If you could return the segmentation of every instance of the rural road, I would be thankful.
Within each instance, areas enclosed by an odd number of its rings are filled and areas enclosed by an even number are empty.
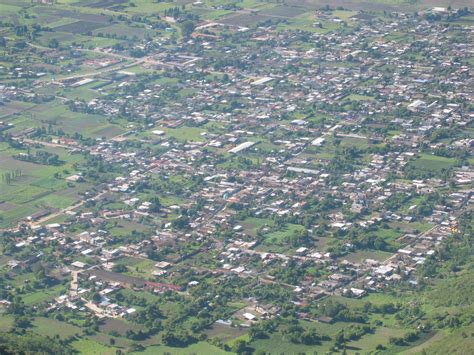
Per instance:
[[[80,207],[84,204],[85,204],[86,200],[81,200],[81,201],[73,205],[69,206],[54,213],[46,216],[36,221],[30,223],[30,227],[32,225],[37,225],[42,224],[60,215],[73,210]],[[93,199],[99,198],[103,195],[107,193],[109,191],[103,191],[92,198],[95,198]]]

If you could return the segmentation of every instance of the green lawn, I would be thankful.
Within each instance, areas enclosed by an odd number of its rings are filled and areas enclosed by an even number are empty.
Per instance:
[[[180,141],[204,141],[204,137],[200,134],[206,131],[196,127],[188,127],[184,126],[175,129],[162,127],[156,129],[162,130],[166,132],[166,136],[172,137]]]
[[[448,158],[434,155],[426,154],[420,154],[420,157],[414,161],[410,162],[416,169],[420,169],[426,171],[435,172],[439,172],[444,169],[449,169],[453,167],[456,161],[452,158]]]
[[[129,266],[127,271],[126,274],[132,276],[143,278],[147,278],[152,277],[152,274],[155,269],[154,264],[155,266],[155,262],[151,260],[143,260],[138,263],[132,266]]]
[[[82,340],[75,341],[71,343],[71,347],[76,350],[81,354],[89,354],[110,355],[115,355],[117,349],[112,347],[108,347],[101,344],[95,341],[87,339],[80,339]]]
[[[22,296],[23,302],[27,305],[33,305],[41,303],[52,299],[64,293],[66,289],[63,285],[58,285],[53,287],[52,287],[45,290],[41,290],[36,292],[27,294]]]
[[[302,231],[305,229],[303,226],[295,224],[287,224],[283,229],[275,232],[271,232],[271,233],[265,235],[265,239],[263,243],[263,244],[268,245],[279,244],[283,244],[285,243],[285,239],[292,236],[295,232]]]

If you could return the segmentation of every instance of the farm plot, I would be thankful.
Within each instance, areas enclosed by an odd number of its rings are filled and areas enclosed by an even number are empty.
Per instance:
[[[390,337],[402,337],[408,331],[404,329],[399,329],[383,327],[380,327],[375,330],[374,334],[369,334],[356,341],[352,341],[348,344],[357,348],[364,349],[368,351],[376,348],[378,344],[381,344],[388,347]]]
[[[14,3],[16,4],[3,3],[6,1],[2,1],[2,3],[0,3],[0,19],[4,21],[8,20],[16,22],[17,20],[18,14],[21,9],[21,7],[19,6],[15,6],[18,4]]]
[[[288,30],[302,30],[310,32],[326,33],[332,30],[337,29],[340,25],[333,22],[327,21],[323,23],[323,28],[320,28],[313,26],[315,19],[314,15],[310,12],[305,12],[301,14],[301,15],[289,18],[285,23],[279,23],[277,26],[277,30],[281,31]]]
[[[204,141],[202,133],[206,132],[202,129],[197,127],[181,127],[176,129],[164,127],[160,127],[157,129],[165,131],[167,135],[181,141]]]
[[[0,153],[0,176],[10,172],[21,171],[21,174],[8,183],[4,180],[0,180],[0,194],[2,203],[0,213],[0,227],[4,227],[13,225],[21,219],[40,211],[52,210],[68,206],[76,201],[78,197],[78,192],[85,187],[81,186],[67,189],[67,185],[64,179],[65,171],[71,174],[75,172],[73,164],[80,161],[82,157],[78,155],[68,156],[62,149],[50,151],[59,153],[60,159],[65,160],[64,164],[59,166],[43,165],[17,160],[10,156],[20,151],[5,150]]]
[[[213,20],[215,21],[226,16],[228,16],[234,14],[235,12],[231,10],[213,10],[205,8],[193,8],[192,11],[193,14],[198,15],[201,19],[208,20]]]
[[[5,332],[9,330],[13,325],[14,320],[13,316],[7,315],[2,314],[0,318],[0,331]]]
[[[29,1],[15,0],[1,0],[0,3],[4,5],[13,5],[24,8],[31,6],[31,4]]]
[[[134,352],[131,354],[151,355],[160,354],[186,355],[193,354],[202,354],[225,355],[230,353],[223,350],[207,342],[203,341],[191,345],[185,348],[181,348],[164,346],[152,346],[147,348],[143,351],[138,352]]]
[[[308,11],[309,10],[299,7],[291,6],[275,6],[277,7],[263,9],[261,12],[264,15],[275,17],[290,18],[298,16]]]
[[[244,229],[245,233],[248,234],[255,237],[259,229],[266,226],[272,226],[274,225],[274,221],[270,219],[258,218],[248,217],[240,223]]]
[[[99,29],[93,29],[93,35],[97,35],[101,36],[106,35],[112,37],[122,38],[126,38],[131,39],[135,37],[143,39],[147,34],[152,35],[156,34],[156,32],[145,28],[133,26],[126,26],[122,24],[116,24],[102,28],[96,27]]]
[[[126,334],[127,331],[132,330],[140,330],[144,328],[140,326],[140,325],[128,323],[127,321],[120,319],[116,319],[110,318],[112,319],[107,319],[104,323],[100,325],[100,331],[105,333],[116,332],[122,336]]]
[[[238,337],[242,336],[247,333],[247,329],[243,328],[232,327],[225,324],[215,323],[210,329],[206,331],[206,335],[210,338],[215,338],[219,339],[223,342],[227,342]]]
[[[80,353],[87,354],[92,354],[111,355],[116,354],[117,349],[115,348],[105,346],[93,340],[87,339],[82,339],[72,342],[70,345],[76,350]]]
[[[417,160],[410,162],[409,165],[413,166],[417,170],[421,170],[429,172],[437,173],[443,170],[447,170],[453,167],[455,162],[454,159],[450,158],[426,154],[421,154]]]
[[[245,27],[254,26],[258,24],[273,18],[268,16],[257,14],[239,14],[237,15],[229,16],[229,17],[219,20],[220,23],[227,25]]]
[[[40,7],[35,7],[34,10],[38,15],[44,15],[55,16],[64,18],[66,17],[84,21],[100,23],[107,24],[109,20],[109,17],[104,15],[85,13],[77,11],[63,9],[59,7],[48,7],[42,6]]]
[[[153,272],[155,269],[155,262],[151,260],[141,260],[140,262],[136,264],[132,267],[128,267],[128,271],[124,274],[131,276],[142,278],[150,278],[153,276]]]
[[[54,128],[60,128],[67,133],[72,134],[79,133],[86,137],[88,136],[95,138],[104,136],[108,138],[123,133],[121,129],[108,123],[104,116],[79,113],[66,112],[66,113],[51,120]]]
[[[119,5],[123,4],[129,1],[127,0],[101,0],[97,1],[81,1],[79,5],[94,8],[108,8],[115,7]]]
[[[409,6],[413,9],[420,7],[421,2],[417,2],[416,5],[408,5],[409,3],[403,0],[377,0],[373,2],[368,2],[360,0],[338,0],[330,3],[332,7],[342,6],[346,8],[350,8],[356,10],[381,11],[394,11],[402,7],[407,11]],[[288,5],[299,6],[303,6],[309,9],[313,10],[318,9],[328,4],[326,1],[320,0],[289,0],[285,2]]]
[[[70,32],[63,32],[56,31],[52,32],[47,32],[41,33],[41,35],[38,39],[39,44],[44,46],[48,46],[50,41],[54,39],[58,41],[61,45],[66,45],[73,42],[78,40],[77,39],[78,35],[76,35]]]
[[[343,259],[345,259],[351,262],[358,263],[362,262],[367,259],[369,259],[376,260],[381,262],[385,260],[393,255],[392,253],[382,251],[374,250],[363,250],[352,253],[348,255],[343,257]]]
[[[22,102],[16,101],[12,101],[5,104],[1,105],[0,106],[0,118],[2,118],[7,117],[11,115],[16,114],[29,109],[33,107],[35,105],[32,103]]]
[[[264,243],[265,245],[280,244],[285,243],[286,239],[291,236],[296,232],[304,230],[304,227],[300,225],[292,224],[287,224],[283,229],[275,232],[270,233],[265,235],[265,239]]]
[[[89,101],[93,99],[98,97],[100,94],[91,88],[93,85],[97,85],[96,83],[92,83],[89,85],[85,85],[81,87],[75,88],[64,88],[62,91],[62,95],[65,97],[72,99],[81,99],[87,101]]]
[[[33,321],[34,331],[42,335],[53,337],[57,335],[62,339],[82,333],[82,329],[76,326],[60,321],[54,319],[41,317],[38,317]]]
[[[62,25],[54,28],[55,31],[62,32],[70,32],[75,34],[78,33],[82,34],[90,32],[103,27],[106,25],[102,23],[80,20],[73,23]]]
[[[110,229],[111,234],[115,237],[119,238],[128,236],[135,231],[142,232],[146,231],[148,228],[146,225],[129,221],[124,220],[122,221],[118,221],[118,222],[115,226]]]

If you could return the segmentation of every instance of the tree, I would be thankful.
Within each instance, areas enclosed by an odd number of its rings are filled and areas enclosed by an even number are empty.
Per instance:
[[[92,301],[96,303],[100,302],[102,298],[100,294],[99,293],[95,293],[92,297]]]
[[[19,316],[21,317],[16,317],[14,320],[14,326],[18,328],[28,328],[30,325],[31,327],[31,320],[24,316]]]
[[[59,46],[59,41],[55,38],[51,39],[48,43],[48,47],[53,48],[58,48]]]
[[[152,204],[149,209],[150,212],[159,212],[161,208],[161,203],[159,198],[158,197],[154,197],[150,199],[151,204]]]
[[[197,340],[186,331],[185,330],[169,329],[168,329],[162,336],[162,340],[165,345],[172,346],[178,346],[183,347],[188,345],[196,341]]]
[[[321,339],[319,335],[317,333],[316,329],[312,328],[311,329],[307,329],[301,336],[301,342],[306,345],[314,345],[319,344]]]
[[[180,229],[182,230],[185,229],[189,228],[189,219],[187,216],[183,216],[183,215],[172,221],[172,224],[173,228]]]
[[[249,352],[248,346],[248,342],[242,339],[237,339],[232,346],[232,351],[238,354],[244,354],[248,352]]]
[[[258,325],[253,325],[250,329],[248,334],[250,339],[250,340],[263,339],[268,337],[267,333]]]
[[[344,330],[340,330],[336,335],[335,340],[335,342],[337,346],[341,346],[345,344]]]
[[[130,346],[129,350],[132,352],[143,351],[145,349],[141,344],[137,343],[132,343]]]
[[[5,354],[69,354],[73,353],[69,346],[61,344],[57,340],[42,336],[29,332],[25,332],[21,334],[16,334],[12,332],[0,332],[0,353]]]
[[[181,24],[181,28],[182,34],[184,38],[189,38],[193,32],[195,28],[195,24],[191,21],[186,21]]]
[[[116,264],[112,267],[112,271],[115,272],[121,273],[122,272],[126,272],[128,270],[126,266],[122,264]]]

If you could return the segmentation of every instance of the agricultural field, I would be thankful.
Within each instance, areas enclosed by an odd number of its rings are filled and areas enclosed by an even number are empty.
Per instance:
[[[80,194],[84,192],[88,184],[81,185],[79,184],[73,188],[69,187],[65,180],[65,178],[77,171],[73,165],[82,162],[81,156],[71,156],[61,149],[55,148],[53,149],[46,149],[52,154],[57,154],[63,163],[56,166],[37,164],[18,160],[12,157],[22,151],[7,149],[0,151],[0,161],[1,163],[0,174],[5,177],[6,175],[17,174],[11,181],[7,181],[4,177],[0,183],[0,193],[2,197],[2,201],[0,207],[3,211],[1,225],[6,226],[10,226],[22,219],[35,213],[46,210],[54,210],[60,208],[64,208],[77,202]]]

